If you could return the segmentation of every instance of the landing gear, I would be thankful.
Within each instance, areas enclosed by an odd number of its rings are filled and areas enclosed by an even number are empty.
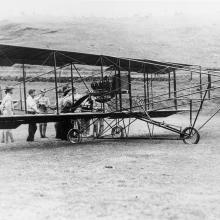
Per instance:
[[[192,127],[187,127],[182,131],[181,135],[181,139],[182,138],[184,143],[187,144],[197,144],[199,142],[200,138],[199,132],[194,128]]]
[[[68,140],[72,143],[80,143],[82,141],[82,137],[80,131],[77,129],[73,129],[69,130],[69,131],[67,135]]]
[[[113,138],[123,138],[124,136],[124,129],[120,126],[116,126],[112,128],[111,134]]]

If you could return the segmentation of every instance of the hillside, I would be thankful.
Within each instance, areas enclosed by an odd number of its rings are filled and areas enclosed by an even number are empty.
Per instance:
[[[115,19],[105,18],[72,18],[67,20],[63,19],[49,19],[46,21],[41,20],[23,19],[12,21],[8,20],[0,21],[0,43],[47,48],[52,48],[82,52],[112,55],[116,56],[154,59],[162,61],[179,62],[215,67],[220,65],[220,45],[219,40],[220,30],[218,27],[220,22],[206,18],[188,16],[181,14],[177,14],[167,17],[155,17],[151,15],[143,17],[135,17]]]

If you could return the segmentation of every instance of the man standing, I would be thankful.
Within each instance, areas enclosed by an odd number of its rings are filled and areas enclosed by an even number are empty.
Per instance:
[[[27,102],[27,113],[29,114],[33,114],[33,115],[40,112],[39,111],[37,108],[36,100],[34,99],[35,95],[35,91],[34,89],[30,89],[28,93],[29,93],[29,97],[28,95],[26,102]],[[28,130],[28,134],[27,141],[29,142],[34,141],[34,136],[37,129],[37,127],[36,123],[30,123],[29,126]]]
[[[41,93],[39,97],[37,103],[38,101],[38,105],[39,107],[40,113],[45,114],[49,113],[48,112],[48,107],[50,106],[50,102],[48,97],[46,95],[45,97],[46,89],[42,89],[41,92]],[[47,123],[40,123],[39,127],[40,131],[41,138],[46,138],[46,133]]]
[[[1,107],[2,113],[5,116],[12,116],[14,113],[14,107],[19,104],[18,103],[14,104],[12,98],[13,91],[13,87],[8,86],[5,88],[5,92],[6,94],[2,101]],[[10,129],[8,129],[2,132],[2,138],[1,142],[4,143],[4,142],[8,143],[10,137],[11,142],[14,142],[13,135]]]

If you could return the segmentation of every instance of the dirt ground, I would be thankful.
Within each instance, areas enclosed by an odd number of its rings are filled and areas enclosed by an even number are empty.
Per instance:
[[[36,136],[36,141],[32,143],[26,143],[25,138],[27,134],[27,126],[23,125],[14,131],[16,142],[12,144],[0,144],[0,220],[30,220],[95,219],[188,219],[220,219],[220,138],[219,134],[220,122],[220,116],[216,116],[200,133],[201,139],[198,145],[185,145],[182,141],[166,140],[135,140],[103,141],[99,140],[74,145],[66,142],[55,140],[53,124],[48,124],[48,139],[40,140],[38,130]],[[144,127],[138,123],[132,128],[138,133],[144,133]],[[167,119],[176,122],[183,121],[184,117],[180,115]],[[200,123],[207,117],[202,116]]]

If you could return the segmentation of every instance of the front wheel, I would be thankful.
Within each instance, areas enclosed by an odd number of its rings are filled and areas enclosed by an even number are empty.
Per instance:
[[[192,127],[187,127],[182,131],[181,138],[182,138],[184,143],[187,144],[197,144],[199,142],[200,138],[199,132],[194,128]]]
[[[80,143],[82,141],[81,134],[78,129],[73,129],[69,130],[69,131],[67,135],[68,140],[72,143]]]
[[[124,136],[124,129],[120,126],[116,126],[112,128],[112,130],[111,134],[113,138],[123,138]]]

